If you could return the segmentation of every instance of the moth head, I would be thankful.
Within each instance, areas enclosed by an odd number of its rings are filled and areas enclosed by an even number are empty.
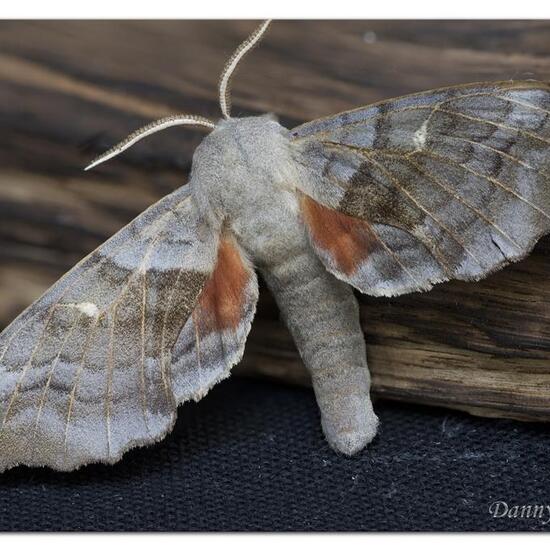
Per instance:
[[[122,141],[98,157],[84,169],[88,170],[118,155],[145,137],[169,127],[184,125],[208,129],[210,131],[217,127],[216,123],[204,117],[197,115],[182,114],[169,116],[157,120],[133,132]],[[272,20],[266,20],[253,31],[246,40],[239,45],[225,65],[220,77],[218,86],[220,109],[225,120],[231,119],[231,81],[237,67],[242,60],[261,40]]]

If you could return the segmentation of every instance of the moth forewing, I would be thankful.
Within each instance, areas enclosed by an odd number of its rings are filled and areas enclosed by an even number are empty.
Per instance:
[[[450,279],[477,280],[513,261],[523,258],[550,228],[550,87],[543,82],[509,82],[466,85],[410,95],[306,124],[292,131],[295,146],[310,169],[308,178],[297,184],[314,200],[354,220],[344,231],[333,229],[340,241],[347,239],[354,245],[334,253],[334,244],[323,242],[318,219],[311,217],[311,205],[308,225],[314,246],[332,271],[363,292],[376,295],[393,295],[430,288],[432,284]],[[324,223],[332,224],[325,215]]]
[[[159,202],[86,258],[16,320],[1,336],[0,363],[0,468],[5,469],[18,464],[47,465],[56,469],[68,470],[90,462],[114,462],[129,448],[158,440],[172,427],[178,402],[206,393],[212,384],[227,374],[232,362],[238,359],[246,330],[236,330],[232,339],[223,333],[223,345],[194,325],[197,311],[204,311],[204,288],[210,289],[224,302],[226,289],[210,282],[225,277],[218,272],[228,268],[219,262],[219,251],[231,246],[202,220],[186,186]],[[235,308],[231,320],[249,326],[254,311],[249,302],[255,299],[254,279],[247,266],[240,277],[247,278],[247,289],[229,287],[235,294],[242,290],[241,302],[234,295]],[[238,265],[241,252],[232,248],[232,266]],[[197,358],[199,337],[202,341],[200,365]]]

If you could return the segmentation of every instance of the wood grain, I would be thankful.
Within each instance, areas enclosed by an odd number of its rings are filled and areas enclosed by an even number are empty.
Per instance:
[[[137,127],[157,117],[184,112],[219,118],[216,91],[217,78],[227,56],[255,25],[249,21],[121,21],[0,22],[0,325],[4,326],[66,270],[151,203],[186,181],[194,149],[202,134],[177,127],[153,136],[92,173],[81,171],[88,162]],[[459,408],[478,414],[544,420],[550,417],[550,238],[540,241],[531,257],[479,283],[447,283],[425,294],[388,299],[361,298],[363,320],[376,396]],[[263,45],[248,57],[234,80],[233,115],[275,112],[288,128],[308,120],[397,95],[464,82],[529,78],[550,81],[550,22],[544,21],[321,21],[284,21],[273,24]],[[300,384],[309,381],[270,295],[264,291],[244,361],[237,371],[272,376]]]

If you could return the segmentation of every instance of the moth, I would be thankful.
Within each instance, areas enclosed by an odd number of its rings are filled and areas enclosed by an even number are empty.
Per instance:
[[[434,284],[453,279],[475,281],[527,255],[537,240],[550,230],[550,86],[536,81],[477,83],[414,94],[316,120],[288,131],[271,115],[231,118],[230,79],[241,60],[261,39],[270,23],[266,20],[241,44],[227,62],[218,86],[222,117],[217,123],[191,114],[164,118],[140,129],[94,161],[88,169],[116,156],[146,136],[173,125],[201,126],[209,132],[195,151],[189,183],[159,201],[78,264],[23,313],[0,336],[0,470],[22,464],[70,470],[91,462],[115,463],[130,448],[159,441],[173,428],[178,404],[202,398],[241,359],[259,295],[256,271],[263,276],[310,372],[326,440],[336,450],[349,456],[361,450],[376,436],[378,421],[369,398],[370,380],[354,288],[371,296],[392,296],[430,289]]]

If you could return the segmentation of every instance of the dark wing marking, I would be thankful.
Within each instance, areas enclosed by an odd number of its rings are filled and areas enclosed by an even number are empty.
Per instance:
[[[158,440],[170,430],[175,420],[176,406],[183,396],[174,389],[173,377],[179,372],[172,364],[172,349],[189,320],[216,264],[218,236],[200,217],[187,188],[181,188],[154,205],[75,267],[13,322],[0,336],[0,471],[18,464],[45,465],[64,471],[91,462],[116,462],[128,448]]]
[[[411,95],[304,124],[292,131],[295,158],[302,169],[298,187],[313,201],[358,221],[347,239],[369,239],[368,252],[338,260],[310,223],[312,204],[302,202],[313,245],[330,270],[365,293],[376,295],[394,295],[429,288],[435,283],[451,279],[476,280],[528,254],[538,239],[550,230],[550,86],[537,82],[504,82],[467,85]],[[347,251],[359,249],[348,246]]]

